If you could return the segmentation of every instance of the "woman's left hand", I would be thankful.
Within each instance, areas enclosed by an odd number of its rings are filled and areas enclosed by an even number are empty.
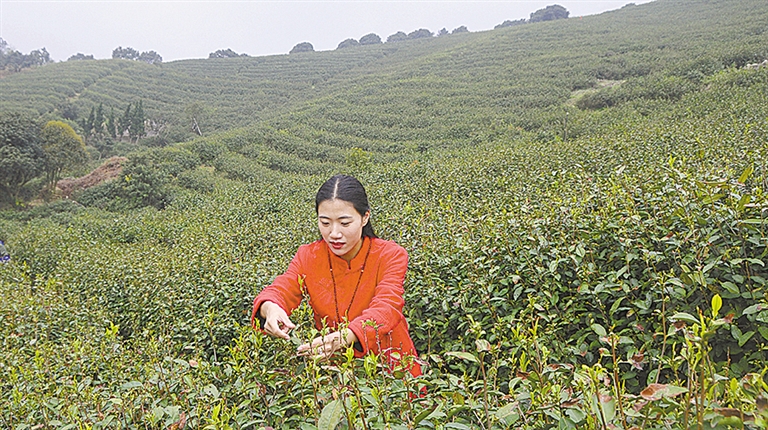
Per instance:
[[[357,340],[356,336],[350,329],[347,328],[315,338],[312,342],[303,344],[298,347],[297,352],[299,356],[308,356],[312,358],[329,358],[336,352],[344,349],[354,344]]]

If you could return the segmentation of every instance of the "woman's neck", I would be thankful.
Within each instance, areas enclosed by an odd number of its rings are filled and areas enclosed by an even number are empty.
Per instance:
[[[365,237],[362,237],[357,243],[353,249],[349,252],[341,257],[343,259],[348,263],[357,256],[361,249],[364,241]]]

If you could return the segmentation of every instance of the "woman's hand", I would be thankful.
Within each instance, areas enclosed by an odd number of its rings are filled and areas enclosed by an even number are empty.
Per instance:
[[[297,352],[299,356],[308,356],[312,358],[329,358],[336,352],[344,349],[354,344],[357,340],[356,336],[350,329],[347,328],[316,338],[310,343],[303,344],[298,347]]]
[[[260,311],[261,316],[265,319],[263,330],[270,335],[288,340],[290,339],[289,332],[296,326],[290,320],[285,310],[275,303],[270,301],[266,301],[262,303]]]

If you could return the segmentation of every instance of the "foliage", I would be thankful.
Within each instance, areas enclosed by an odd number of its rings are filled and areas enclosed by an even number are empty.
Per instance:
[[[140,54],[140,52],[130,47],[122,48],[122,45],[113,50],[112,55],[112,59],[118,59],[137,60]]]
[[[225,50],[221,49],[216,51],[209,54],[209,59],[218,58],[229,58],[246,57],[249,55],[245,54],[239,54],[229,48]]]
[[[308,42],[301,42],[293,47],[289,53],[292,54],[307,52],[314,52],[314,48],[312,44]]]
[[[525,24],[527,20],[523,19],[515,20],[514,21],[510,20],[506,20],[503,22],[495,26],[494,29],[497,29],[506,27],[510,27],[518,25]]]
[[[387,37],[387,43],[396,42],[402,41],[407,39],[408,38],[407,34],[401,31],[392,34]]]
[[[75,61],[90,60],[94,60],[94,56],[91,54],[87,55],[80,53],[78,53],[71,56],[66,60],[69,61]]]
[[[377,34],[373,33],[369,33],[361,37],[359,41],[360,45],[374,45],[382,43],[380,38]]]
[[[33,117],[25,114],[13,112],[0,112],[0,190],[2,194],[3,202],[16,204],[22,187],[44,170],[45,155],[41,146],[38,133],[38,125]]]
[[[162,57],[156,52],[152,50],[150,51],[140,52],[130,47],[123,48],[120,46],[113,50],[112,55],[112,59],[120,59],[133,60],[151,64],[157,64],[162,63]]]
[[[430,38],[434,36],[434,33],[427,29],[422,28],[422,29],[415,30],[407,35],[408,40],[409,39],[413,39]]]
[[[45,65],[53,62],[50,55],[44,47],[38,50],[33,50],[28,54],[24,54],[18,51],[9,48],[7,44],[4,40],[0,39],[0,70],[8,70],[14,72],[18,72],[23,69],[28,68]]]
[[[531,13],[529,21],[531,23],[556,20],[561,19],[567,19],[570,13],[563,7],[559,5],[550,5],[545,8],[536,11]]]
[[[357,40],[350,38],[340,42],[336,49],[350,48],[349,47],[359,46],[360,44]]]
[[[56,185],[63,170],[73,168],[85,164],[88,160],[88,154],[83,141],[68,124],[60,121],[49,121],[41,128],[40,137],[43,151],[45,155],[45,164],[46,182],[49,186],[51,191],[55,190]]]

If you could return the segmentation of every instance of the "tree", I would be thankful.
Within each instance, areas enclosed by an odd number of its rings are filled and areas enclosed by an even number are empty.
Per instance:
[[[94,120],[92,124],[94,133],[97,135],[102,135],[103,131],[103,127],[105,119],[104,118],[103,103],[100,103],[95,113]]]
[[[162,63],[162,57],[155,51],[151,50],[151,51],[142,52],[135,60],[143,62],[150,64],[157,64]]]
[[[146,117],[144,113],[142,100],[139,100],[136,104],[133,112],[130,117],[130,129],[129,134],[130,138],[137,140],[145,135],[145,125]]]
[[[545,21],[550,21],[560,19],[565,19],[569,17],[569,13],[565,7],[558,5],[550,5],[543,9],[538,10],[532,13],[529,20],[530,23]]]
[[[45,155],[39,141],[38,130],[38,124],[30,115],[14,112],[0,112],[0,193],[15,203],[17,202],[19,193],[25,184],[40,174],[44,170]]]
[[[437,34],[438,38],[439,37],[445,36],[450,34],[449,33],[446,28],[442,28]]]
[[[194,102],[189,104],[184,107],[184,112],[191,130],[198,135],[202,136],[203,134],[200,127],[200,123],[204,121],[203,120],[206,114],[206,109],[204,105],[198,102]]]
[[[88,159],[88,154],[83,141],[68,124],[60,121],[48,121],[42,129],[40,135],[43,150],[45,154],[45,164],[46,182],[50,190],[54,191],[62,171],[66,168],[70,168],[79,166],[85,163]]]
[[[67,61],[78,61],[89,60],[93,60],[95,59],[93,55],[85,55],[81,53],[77,53],[77,54],[70,56]]]
[[[366,35],[362,37],[361,37],[359,41],[360,45],[369,45],[380,44],[382,43],[381,39],[377,34],[373,33],[370,33]]]
[[[289,53],[292,54],[307,52],[314,52],[314,48],[312,44],[308,42],[303,42],[294,46]]]
[[[110,107],[110,112],[106,116],[105,120],[105,124],[107,135],[113,138],[117,138],[117,128],[118,128],[117,124],[118,120],[115,115],[113,107]]]
[[[126,108],[124,112],[122,117],[120,117],[116,128],[117,132],[117,137],[121,139],[127,131],[130,137],[131,130],[130,130],[132,123],[132,118],[131,103],[129,103]]]
[[[245,57],[249,56],[246,54],[239,54],[232,50],[233,49],[229,49],[223,50],[221,49],[216,51],[209,54],[209,59],[218,58],[230,58]]]
[[[510,20],[506,20],[500,24],[496,25],[494,29],[504,28],[505,27],[510,27],[525,24],[527,20],[523,19],[519,19],[521,20],[516,20],[514,21]]]
[[[345,40],[341,42],[338,45],[336,50],[350,47],[359,46],[360,44],[357,40],[350,38]]]
[[[112,59],[124,59],[145,62],[149,64],[157,64],[162,63],[162,56],[153,50],[144,52],[140,52],[130,47],[123,48],[120,46],[112,51]]]
[[[10,71],[17,72],[21,70],[24,66],[25,59],[25,55],[18,51],[10,50],[6,52],[3,58],[3,68]]]
[[[21,69],[36,66],[41,66],[52,62],[50,55],[46,48],[32,51],[27,55],[9,48],[7,44],[3,41],[5,44],[0,47],[0,68],[16,72],[20,71]]]
[[[461,26],[456,28],[450,33],[453,34],[468,33],[469,31],[467,27],[465,26]]]
[[[81,124],[80,124],[86,136],[90,135],[91,131],[94,129],[95,115],[95,107],[92,106],[90,113],[87,119],[84,119]]]
[[[39,50],[32,51],[27,55],[24,63],[25,67],[40,66],[47,64],[52,62],[50,55],[47,50],[47,49],[43,47]]]
[[[140,54],[138,51],[130,47],[123,48],[120,46],[112,51],[112,59],[122,59],[135,60],[139,58]]]
[[[407,37],[409,39],[413,39],[430,38],[434,36],[434,35],[430,30],[422,28],[414,31],[408,34]]]
[[[387,37],[387,43],[396,42],[401,41],[409,39],[408,38],[407,34],[401,31],[398,31],[398,32],[391,35]]]

